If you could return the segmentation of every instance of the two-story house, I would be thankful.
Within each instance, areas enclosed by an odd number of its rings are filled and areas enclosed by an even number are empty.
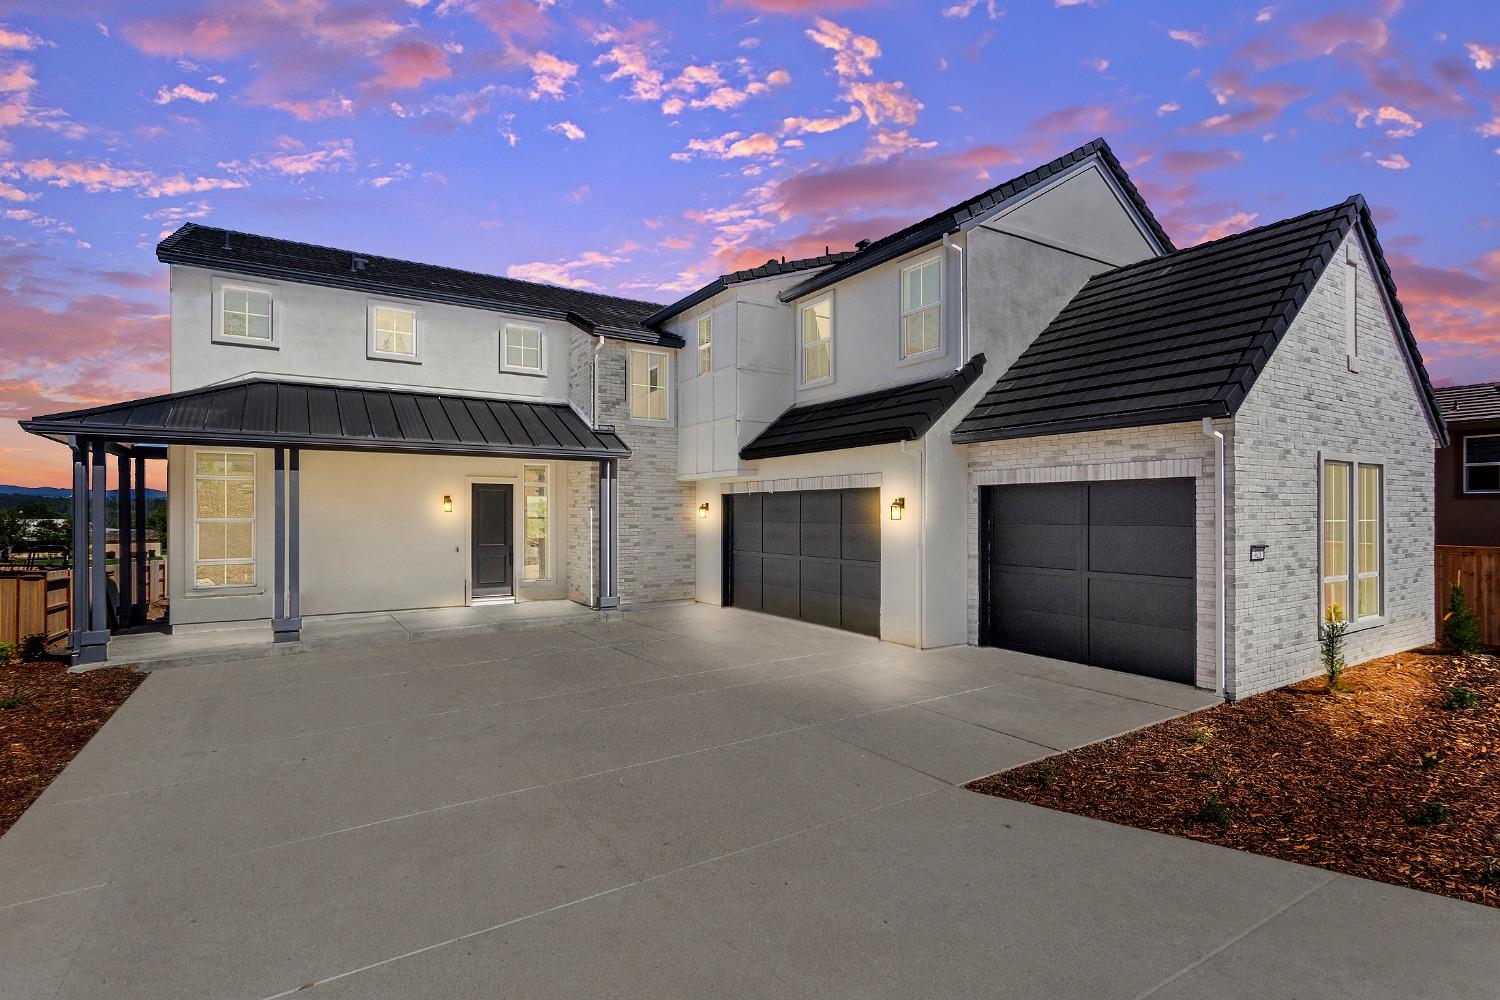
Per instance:
[[[174,624],[270,619],[279,637],[295,638],[301,614],[453,606],[485,600],[567,598],[597,607],[681,599],[742,607],[862,632],[917,647],[993,644],[1247,695],[1316,671],[1318,623],[1330,607],[1350,621],[1353,660],[1411,647],[1433,637],[1431,449],[1446,431],[1362,200],[1348,202],[1212,243],[1177,251],[1101,139],[854,251],[736,271],[666,307],[190,225],[157,249],[172,269],[172,394],[34,420],[26,427],[74,444],[78,509],[108,454],[170,460]],[[102,656],[101,614],[79,630],[81,656]]]
[[[1436,453],[1436,544],[1455,546],[1500,546],[1500,381],[1470,385],[1440,387],[1436,391],[1446,421],[1452,432],[1452,441]]]

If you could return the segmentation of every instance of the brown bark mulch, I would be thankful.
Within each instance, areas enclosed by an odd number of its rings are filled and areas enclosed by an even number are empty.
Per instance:
[[[1346,671],[1344,692],[1330,694],[1321,678],[1213,708],[969,783],[973,790],[1113,822],[1190,838],[1492,906],[1500,906],[1500,656],[1454,657],[1425,648],[1377,660]],[[1479,696],[1473,708],[1444,708],[1444,697],[1458,686]]]
[[[0,800],[0,835],[10,827],[95,734],[122,703],[145,679],[146,673],[129,667],[108,667],[72,675],[61,662],[23,662],[0,668]]]

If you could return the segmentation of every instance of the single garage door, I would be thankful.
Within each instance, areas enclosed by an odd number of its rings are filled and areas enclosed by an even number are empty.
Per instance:
[[[982,644],[1014,649],[1187,683],[1195,680],[1195,491],[1192,479],[1155,480],[983,487],[981,492]]]
[[[873,489],[738,494],[727,497],[730,523],[726,535],[727,604],[873,635],[879,635],[880,597],[880,545],[879,490]]]

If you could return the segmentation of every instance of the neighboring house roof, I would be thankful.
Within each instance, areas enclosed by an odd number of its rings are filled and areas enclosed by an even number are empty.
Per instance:
[[[1446,443],[1443,420],[1362,196],[1354,196],[1341,204],[1208,243],[1102,273],[1091,278],[956,428],[952,439],[962,443],[1230,416],[1244,399],[1347,233],[1360,224],[1396,320],[1398,340],[1407,354],[1436,436]]]
[[[1033,170],[1004,182],[903,229],[872,242],[843,261],[782,292],[779,297],[784,302],[794,300],[875,266],[942,239],[943,235],[957,231],[972,219],[988,212],[996,206],[1039,185],[1083,160],[1096,155],[1109,171],[1164,251],[1173,250],[1172,243],[1104,139],[1097,138]]]
[[[852,258],[857,251],[843,251],[789,261],[782,259],[769,259],[762,265],[721,275],[709,283],[646,318],[645,323],[650,326],[656,326],[704,301],[709,299],[733,285],[749,281],[826,267]]]
[[[985,355],[977,354],[958,370],[935,378],[827,401],[797,405],[786,410],[739,453],[743,461],[841,449],[918,439],[974,383],[984,368]]]
[[[575,410],[564,404],[529,402],[434,392],[322,384],[258,378],[125,402],[22,420],[22,428],[39,435],[94,437],[107,441],[259,447],[304,447],[308,449],[582,459],[627,457],[630,450],[613,431],[591,429]]]
[[[1440,387],[1434,390],[1446,422],[1454,422],[1485,420],[1500,420],[1500,381],[1473,385]]]
[[[671,347],[682,347],[681,337],[647,328],[644,320],[661,308],[660,304],[373,255],[187,223],[158,243],[157,258],[166,263],[232,271],[239,273],[562,320],[594,335]]]

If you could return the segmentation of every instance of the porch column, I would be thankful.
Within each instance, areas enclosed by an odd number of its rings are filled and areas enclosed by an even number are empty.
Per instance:
[[[89,601],[88,629],[82,634],[79,655],[79,663],[97,663],[106,661],[109,635],[108,622],[106,570],[105,552],[106,548],[105,532],[106,524],[105,503],[107,490],[106,477],[106,444],[102,441],[96,440],[90,443],[89,454],[91,471],[88,508],[89,538],[87,565]]]
[[[72,554],[70,580],[71,600],[70,658],[74,664],[79,662],[84,636],[88,629],[88,460],[89,442],[75,440],[72,444]]]
[[[274,515],[275,554],[274,559],[273,642],[299,642],[301,625],[298,574],[298,513],[297,485],[299,461],[298,448],[291,449],[289,471],[287,449],[278,446],[274,453],[275,484]]]
[[[134,588],[135,580],[134,563],[133,500],[131,459],[128,453],[121,451],[117,456],[117,518],[118,544],[117,583],[119,598],[118,624],[121,628],[134,624],[133,614],[135,605]]]
[[[599,521],[597,565],[598,578],[597,595],[599,610],[619,608],[618,579],[618,462],[612,459],[599,461],[599,492],[598,501]]]
[[[150,597],[148,574],[149,551],[147,543],[147,513],[146,460],[142,455],[133,458],[135,470],[134,483],[134,503],[135,555],[133,592],[135,597],[135,606],[132,617],[133,622],[138,625],[146,623],[149,617]]]

